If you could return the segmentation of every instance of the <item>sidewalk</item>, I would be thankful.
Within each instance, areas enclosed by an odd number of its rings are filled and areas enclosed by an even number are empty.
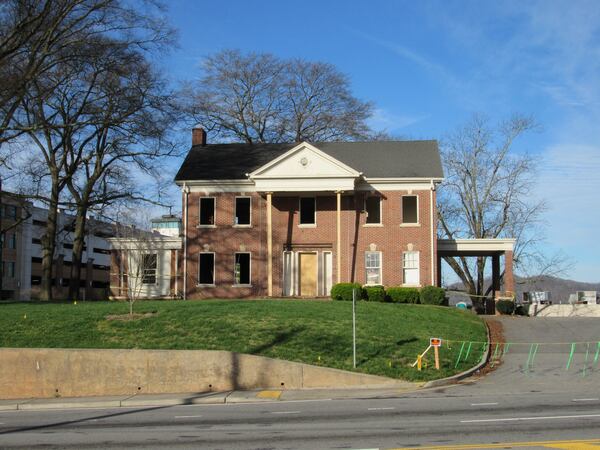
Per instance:
[[[265,390],[170,394],[148,394],[116,396],[40,399],[0,400],[0,411],[19,410],[39,410],[85,408],[118,408],[151,407],[185,405],[218,404],[232,404],[266,402],[347,399],[388,398],[396,397],[402,394],[419,390],[423,385],[419,383],[412,383],[405,388],[353,389],[315,389],[293,390]]]

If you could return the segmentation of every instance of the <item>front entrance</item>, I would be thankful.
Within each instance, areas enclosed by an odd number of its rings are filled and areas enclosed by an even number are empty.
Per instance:
[[[300,290],[299,295],[309,297],[313,297],[317,296],[317,253],[300,253],[299,256],[300,261],[299,262],[300,269],[299,278],[299,284]]]

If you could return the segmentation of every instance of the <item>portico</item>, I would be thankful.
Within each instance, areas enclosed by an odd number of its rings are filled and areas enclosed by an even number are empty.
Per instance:
[[[516,240],[514,239],[502,238],[504,239],[438,239],[437,244],[437,285],[441,287],[441,262],[444,257],[492,257],[492,289],[494,298],[499,295],[501,288],[500,256],[504,256],[504,291],[513,295],[515,290],[513,268],[513,253]]]

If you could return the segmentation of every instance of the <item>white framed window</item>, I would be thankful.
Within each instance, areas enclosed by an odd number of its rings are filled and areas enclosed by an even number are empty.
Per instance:
[[[234,255],[234,284],[240,286],[247,285],[251,285],[251,253],[247,252],[236,252]]]
[[[157,284],[157,253],[151,254],[142,254],[141,261],[141,266],[142,284]]]
[[[199,255],[199,262],[198,285],[215,285],[215,252],[201,252]]]
[[[402,223],[405,224],[416,225],[419,223],[418,210],[418,196],[414,195],[406,195],[402,197]]]
[[[365,221],[367,225],[377,225],[381,224],[382,210],[382,200],[380,196],[369,196],[365,198],[365,203],[366,219]]]
[[[245,196],[240,196],[235,198],[235,207],[234,226],[251,226],[251,197]]]
[[[408,285],[420,285],[419,257],[419,251],[408,251],[403,253],[403,284]]]
[[[382,284],[381,257],[381,252],[375,251],[376,252],[369,251],[365,253],[365,264],[366,280],[366,284],[378,285]]]
[[[301,197],[299,205],[300,212],[299,225],[316,225],[316,197]]]
[[[215,221],[216,201],[215,197],[201,197],[199,201],[199,226],[208,226],[210,227],[215,226]]]

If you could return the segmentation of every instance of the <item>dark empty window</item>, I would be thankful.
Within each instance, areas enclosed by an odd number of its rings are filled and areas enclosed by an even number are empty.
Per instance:
[[[215,257],[214,253],[200,253],[199,260],[199,284],[214,284],[215,281],[214,276]]]
[[[143,254],[141,262],[142,278],[142,284],[156,284],[157,266],[157,254]]]
[[[235,210],[235,225],[250,225],[251,219],[251,201],[250,197],[236,197]]]
[[[200,199],[200,225],[215,225],[215,197],[205,197]]]
[[[300,199],[300,224],[316,224],[316,197],[304,197]]]
[[[402,196],[402,217],[403,223],[414,224],[418,223],[417,200],[417,196]]]
[[[366,198],[365,202],[366,216],[366,224],[381,224],[381,198],[377,196],[371,196]]]
[[[250,253],[235,253],[234,278],[236,285],[250,285]]]

